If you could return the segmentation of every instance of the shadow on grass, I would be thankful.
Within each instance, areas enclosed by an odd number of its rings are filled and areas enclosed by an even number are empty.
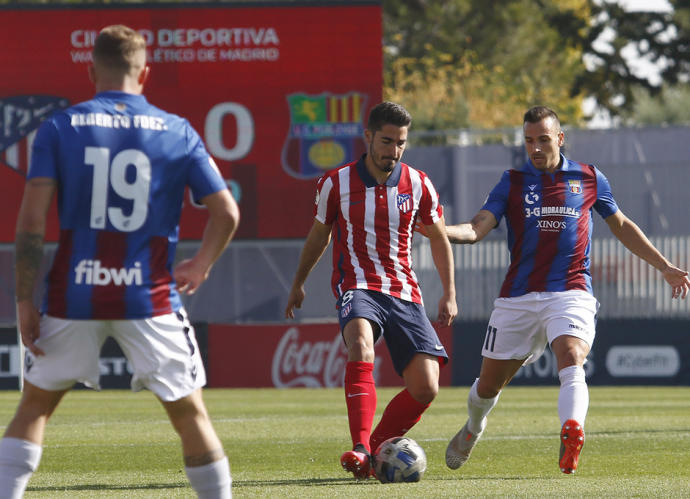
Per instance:
[[[27,492],[70,491],[111,490],[109,491],[146,490],[181,489],[190,487],[188,483],[156,483],[154,484],[128,485],[98,484],[89,484],[65,486],[59,486],[27,487]],[[232,489],[250,487],[277,486],[327,486],[341,484],[350,484],[367,483],[365,482],[357,482],[350,478],[312,478],[314,479],[254,480],[233,481]]]
[[[351,478],[321,478],[299,479],[267,480],[247,480],[237,481],[233,480],[232,489],[238,488],[253,487],[276,486],[288,486],[292,485],[299,486],[326,486],[342,484],[355,484],[378,483],[374,481],[363,481],[359,482],[350,477]]]
[[[185,483],[171,483],[167,484],[163,483],[158,483],[154,484],[128,485],[98,484],[89,484],[65,486],[61,486],[27,487],[26,491],[38,492],[51,491],[77,491],[100,490],[120,490],[124,491],[129,490],[145,490],[168,489],[177,489],[189,487],[189,485]]]
[[[381,485],[377,480],[371,479],[364,481],[357,481],[350,478],[316,478],[312,479],[256,480],[233,481],[233,490],[239,488],[282,486],[321,486],[344,485],[373,485],[377,486]],[[428,482],[467,481],[490,481],[499,480],[503,481],[548,480],[550,479],[557,480],[561,478],[560,476],[521,476],[507,477],[503,475],[485,475],[444,476],[437,476],[426,478],[422,481]],[[394,486],[403,484],[389,484]]]

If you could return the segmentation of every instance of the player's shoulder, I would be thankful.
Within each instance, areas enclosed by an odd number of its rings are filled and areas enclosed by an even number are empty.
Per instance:
[[[409,173],[418,175],[423,178],[429,176],[422,170],[414,167],[408,163],[405,163],[401,161],[399,164],[404,173],[405,169]]]
[[[512,168],[504,170],[501,174],[499,182],[504,182],[512,180],[510,179],[521,180],[527,176],[534,175],[527,167],[527,162],[523,167],[519,168]]]
[[[567,163],[567,171],[572,172],[586,178],[587,177],[595,178],[601,174],[600,170],[593,164],[578,161],[570,159],[566,159]]]
[[[334,168],[325,172],[318,178],[317,183],[317,191],[321,191],[323,189],[327,186],[334,186],[339,184],[339,177],[344,170],[347,175],[348,170],[352,170],[356,169],[357,161],[353,161]]]
[[[146,111],[150,114],[160,116],[172,121],[177,121],[181,122],[188,123],[187,119],[181,116],[163,109],[147,101],[146,101],[145,107]]]
[[[39,142],[54,134],[61,134],[71,126],[74,116],[85,115],[89,113],[93,113],[91,100],[77,103],[65,108],[57,109],[53,111],[41,121],[37,137]]]
[[[430,178],[428,174],[424,171],[420,169],[414,167],[407,163],[400,162],[399,164],[401,169],[400,172],[401,177],[413,179],[416,178],[420,181],[423,189],[427,189],[431,185],[433,188],[433,183]]]
[[[357,165],[358,161],[355,160],[336,167],[326,172],[322,175],[321,179],[328,179],[328,178],[332,179],[338,176],[345,170],[349,171],[355,169]]]
[[[173,130],[178,129],[183,130],[192,129],[191,125],[187,119],[177,114],[165,110],[147,101],[146,102],[145,106],[142,110],[147,115],[156,117],[161,119],[165,122],[167,130]]]
[[[573,169],[577,170],[579,169],[585,171],[592,171],[596,170],[596,166],[592,164],[584,162],[574,160],[567,158],[566,159],[569,169]]]
[[[82,101],[65,108],[54,110],[45,121],[48,122],[58,123],[62,120],[70,121],[72,116],[76,114],[81,114],[93,112],[94,106],[93,99]]]

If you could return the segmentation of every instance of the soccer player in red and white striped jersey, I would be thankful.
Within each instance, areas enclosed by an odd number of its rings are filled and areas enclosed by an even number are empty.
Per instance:
[[[446,352],[425,313],[418,283],[412,268],[411,251],[415,223],[419,220],[428,233],[432,253],[444,290],[438,306],[438,324],[448,326],[457,314],[451,247],[445,235],[445,226],[436,190],[425,174],[400,161],[406,145],[411,116],[401,105],[384,102],[372,108],[365,134],[368,151],[363,157],[329,172],[320,179],[317,189],[314,223],[305,243],[288,300],[285,317],[294,319],[294,308],[299,308],[305,296],[304,283],[332,239],[334,244],[332,287],[337,300],[338,316],[348,355],[345,377],[346,400],[353,450],[344,453],[341,458],[342,467],[361,480],[370,475],[370,454],[386,439],[404,434],[418,421],[438,392],[439,364],[447,362]],[[375,342],[380,336],[384,337],[397,373],[404,379],[405,388],[388,404],[376,429],[371,432],[377,399],[373,374]]]

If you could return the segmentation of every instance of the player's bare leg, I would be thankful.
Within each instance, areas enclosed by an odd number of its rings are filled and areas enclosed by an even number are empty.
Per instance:
[[[201,388],[189,395],[173,402],[162,402],[176,431],[181,439],[186,472],[192,486],[200,498],[207,499],[225,499],[231,497],[231,478],[228,460],[223,450],[222,445],[213,427],[205,406],[203,402]]]
[[[418,353],[412,359],[403,372],[403,378],[406,387],[412,397],[421,404],[428,405],[434,400],[438,393],[439,389],[439,380],[440,368],[438,358],[429,354]]]
[[[512,359],[506,360],[491,359],[484,357],[479,377],[472,386],[468,398],[468,420],[458,432],[450,441],[446,450],[446,463],[449,468],[456,469],[463,465],[468,460],[473,449],[482,434],[487,423],[487,417],[489,413],[497,403],[500,392],[509,382],[525,361]]]
[[[2,486],[0,492],[0,498],[21,498],[31,476],[40,462],[45,425],[64,395],[67,391],[48,391],[39,388],[25,380],[23,390],[23,394],[14,417],[7,427],[4,437],[0,442],[0,482]]]
[[[14,417],[8,426],[5,432],[5,437],[24,439],[40,445],[43,441],[45,425],[50,417],[65,394],[69,390],[55,391],[44,390],[25,380],[22,396]]]

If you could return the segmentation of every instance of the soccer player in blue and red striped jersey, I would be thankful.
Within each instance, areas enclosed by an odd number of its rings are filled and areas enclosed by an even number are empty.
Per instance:
[[[432,183],[424,173],[401,162],[411,118],[403,106],[385,101],[371,109],[365,136],[369,151],[362,158],[327,173],[318,183],[313,226],[306,240],[288,299],[286,318],[292,318],[304,299],[304,282],[333,238],[334,243],[332,286],[336,299],[341,330],[348,353],[344,384],[353,449],[340,456],[343,468],[359,479],[368,478],[371,466],[370,455],[386,439],[404,434],[418,421],[438,392],[439,362],[448,362],[445,350],[425,313],[419,287],[412,268],[411,249],[415,222],[419,219],[429,234],[433,258],[441,279],[444,292],[438,307],[438,323],[449,326],[457,313],[451,248],[446,236],[441,206]],[[397,372],[403,379],[406,387],[388,404],[376,429],[371,431],[377,402],[374,376],[374,343],[382,336],[385,340]]]
[[[672,265],[651,243],[637,225],[624,215],[614,200],[608,180],[595,166],[572,161],[560,153],[565,138],[557,114],[547,107],[537,106],[525,112],[523,124],[525,146],[529,159],[521,169],[506,171],[477,215],[470,222],[446,227],[449,240],[454,243],[474,243],[480,241],[505,217],[511,262],[490,319],[482,352],[483,360],[479,376],[471,388],[468,398],[468,420],[447,446],[446,463],[452,470],[460,467],[467,459],[486,426],[487,415],[496,404],[500,393],[522,365],[534,362],[542,355],[548,342],[556,358],[560,383],[558,414],[562,426],[559,468],[566,474],[575,473],[584,439],[584,426],[589,400],[583,365],[595,338],[595,316],[599,304],[592,294],[589,253],[591,245],[593,209],[603,217],[612,233],[633,253],[659,270],[672,289],[672,296],[686,298],[690,284],[687,272]]]
[[[132,390],[149,389],[159,398],[181,439],[186,473],[199,498],[225,498],[231,496],[231,480],[228,462],[206,410],[201,393],[206,378],[195,336],[180,300],[180,292],[193,293],[206,278],[212,266],[230,240],[240,219],[238,207],[200,138],[186,120],[150,105],[142,93],[149,74],[144,37],[124,25],[104,27],[96,39],[89,74],[97,92],[93,99],[57,113],[41,125],[34,142],[32,159],[17,223],[16,244],[16,294],[19,328],[27,351],[23,396],[0,444],[0,488],[2,497],[20,497],[40,459],[45,424],[63,396],[77,381],[98,388],[100,348],[109,335],[118,342],[133,369]],[[186,188],[208,209],[209,219],[197,254],[173,268],[183,196]],[[60,225],[59,245],[46,282],[46,291],[41,315],[31,301],[41,261],[47,214],[53,195],[57,194]]]

